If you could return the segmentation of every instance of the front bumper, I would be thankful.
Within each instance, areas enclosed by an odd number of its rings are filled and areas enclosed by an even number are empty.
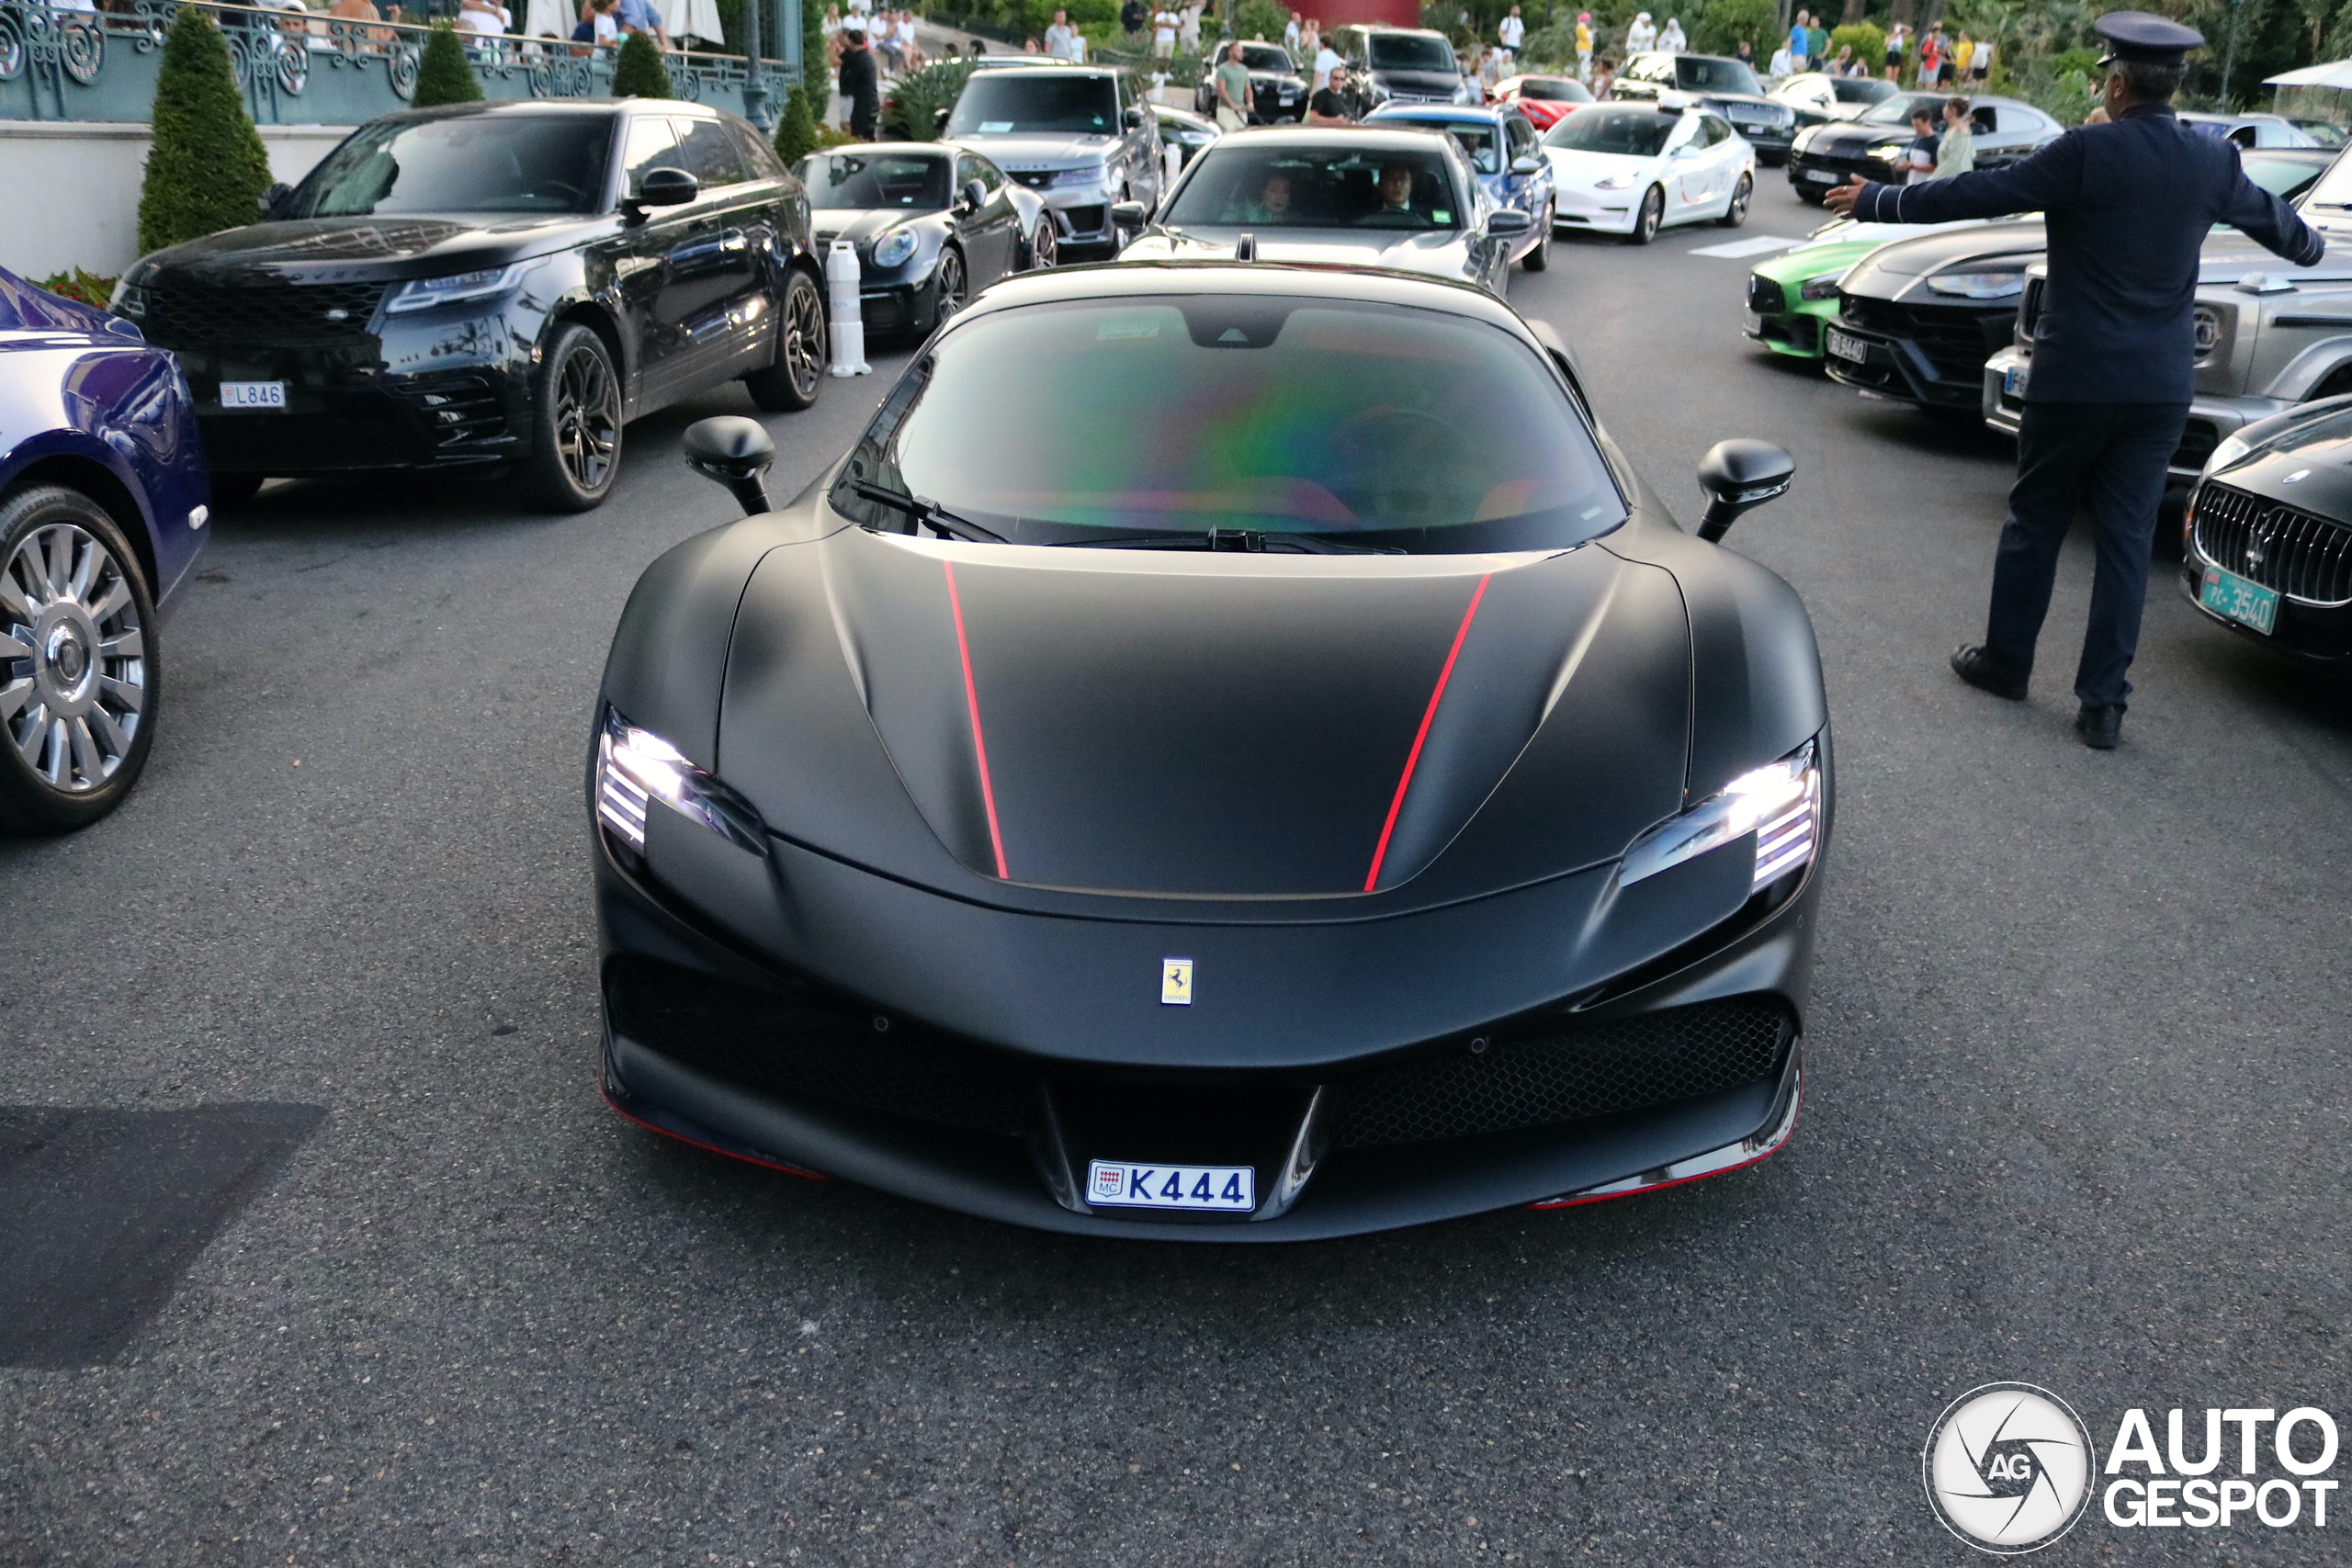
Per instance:
[[[194,396],[207,458],[212,472],[290,476],[358,470],[453,468],[514,460],[526,445],[528,382],[502,355],[453,367],[401,374],[387,367],[381,344],[373,340],[352,345],[175,349]],[[219,394],[222,380],[284,382],[288,406],[270,410],[222,410]]]
[[[1982,402],[1985,360],[2013,331],[2014,310],[1968,310],[1951,307],[1910,305],[1841,295],[1838,313],[1824,324],[1825,365],[1831,378],[1871,393],[1929,408],[1977,410]],[[1859,360],[1837,355],[1828,328],[1860,344],[1863,356]]]
[[[1801,189],[1826,190],[1859,175],[1865,180],[1886,182],[1892,178],[1893,169],[1883,162],[1859,155],[1830,155],[1810,152],[1792,152],[1787,161],[1788,177],[1792,186]]]
[[[1807,300],[1792,293],[1789,286],[1751,273],[1743,330],[1744,335],[1780,355],[1817,362],[1823,358],[1823,329],[1837,314],[1836,299]]]
[[[2168,479],[2176,486],[2193,485],[2218,445],[2243,426],[2292,408],[2290,400],[2252,396],[2222,397],[2194,395],[2180,445],[2168,463]],[[2010,371],[2026,372],[2031,356],[2014,345],[1996,352],[1984,367],[1980,403],[1985,424],[2015,438],[2022,417],[2025,386],[2010,386]]]
[[[2221,614],[2203,604],[2199,591],[2209,568],[2249,574],[2263,570],[2240,556],[2248,536],[2245,512],[2233,516],[2226,506],[2201,519],[2194,496],[2184,519],[2183,565],[2177,580],[2185,597],[2203,618],[2267,649],[2309,664],[2338,671],[2352,669],[2352,603],[2322,604],[2279,594],[2271,631],[2266,633]],[[2298,533],[2305,539],[2324,538],[2322,549],[2342,560],[2343,538],[2328,522],[2256,496],[2253,504],[2270,511],[2271,520],[2256,536],[2267,546],[2275,570],[2281,548],[2294,548]],[[2267,586],[2277,586],[2282,579],[2273,575]]]
[[[1634,226],[1645,188],[1637,185],[1620,191],[1600,192],[1577,189],[1555,185],[1555,231],[1570,230],[1613,233],[1631,233]]]
[[[1334,976],[1393,967],[1400,953],[1496,952],[1495,938],[1536,928],[1593,895],[1583,876],[1388,920],[1325,926],[1110,928],[977,907],[893,885],[780,841],[764,860],[656,813],[648,845],[662,864],[729,882],[691,905],[600,839],[598,881],[605,1021],[602,1086],[616,1110],[670,1135],[775,1168],[839,1177],[987,1218],[1076,1234],[1194,1241],[1294,1241],[1393,1228],[1517,1205],[1589,1201],[1729,1169],[1779,1148],[1795,1118],[1817,877],[1814,874],[1662,953],[1623,949],[1616,976],[1553,1003],[1352,1055],[1276,1042],[1271,1061],[1153,1059],[1129,1037],[1047,1051],[941,1027],[874,998],[874,987],[831,983],[718,927],[705,908],[792,909],[817,946],[875,942],[878,909],[914,952],[967,954],[1022,987],[1022,948],[1052,942],[1064,991],[1081,991],[1110,949],[1200,953],[1201,974],[1238,993],[1271,979],[1336,1010],[1350,1005]],[[1248,1164],[1260,1172],[1260,1210],[1245,1221],[1091,1210],[1080,1196],[1091,1158]],[[1727,864],[1700,868],[1689,888],[1745,867]],[[1040,1017],[1069,1000],[1035,997]]]

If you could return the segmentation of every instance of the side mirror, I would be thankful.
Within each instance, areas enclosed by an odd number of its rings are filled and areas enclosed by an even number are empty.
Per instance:
[[[645,175],[630,205],[641,209],[676,206],[693,202],[699,196],[699,182],[695,176],[673,167],[657,167]]]
[[[775,446],[766,430],[755,421],[743,416],[718,416],[698,421],[685,430],[681,444],[687,464],[695,472],[723,484],[742,506],[747,516],[771,511],[762,478],[775,459]]]
[[[942,107],[933,111],[933,123],[935,129],[944,130],[952,114],[951,107]]]
[[[1486,224],[1486,232],[1489,237],[1498,238],[1515,236],[1528,232],[1533,226],[1533,219],[1526,212],[1514,209],[1498,209],[1488,216]]]
[[[1112,205],[1111,214],[1114,224],[1121,229],[1140,230],[1147,224],[1149,216],[1144,203],[1134,201],[1122,201]]]
[[[275,182],[269,185],[259,199],[259,208],[266,218],[283,199],[291,193],[292,186],[283,182]]]
[[[1122,118],[1124,126],[1129,130],[1140,129],[1145,122],[1144,113],[1139,107],[1130,106],[1124,111]]]
[[[985,186],[978,177],[966,181],[960,196],[967,210],[976,210],[985,205],[988,199],[988,193]]]
[[[1718,442],[1702,458],[1698,471],[1700,484],[1712,499],[1697,534],[1702,540],[1718,542],[1740,514],[1785,492],[1793,479],[1794,460],[1782,447],[1765,442],[1743,437]]]
[[[1516,176],[1529,176],[1542,173],[1544,167],[1544,160],[1532,155],[1523,155],[1512,162],[1508,172]]]

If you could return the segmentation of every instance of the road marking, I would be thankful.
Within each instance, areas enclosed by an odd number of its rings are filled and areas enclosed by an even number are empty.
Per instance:
[[[1802,239],[1773,236],[1756,236],[1716,245],[1694,249],[1686,254],[1701,256],[1739,258],[1794,247],[1804,243]]]

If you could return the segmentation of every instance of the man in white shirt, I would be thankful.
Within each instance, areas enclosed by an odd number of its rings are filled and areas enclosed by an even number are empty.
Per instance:
[[[1156,61],[1172,60],[1178,31],[1182,24],[1180,14],[1164,3],[1154,15],[1154,57]]]
[[[1286,48],[1295,57],[1299,51],[1302,36],[1302,19],[1299,12],[1292,10],[1284,29],[1283,41]]]
[[[1498,26],[1498,39],[1503,49],[1514,59],[1519,51],[1526,31],[1520,6],[1514,5]]]
[[[1342,58],[1328,45],[1319,43],[1313,62],[1313,79],[1309,93],[1334,86],[1334,78],[1344,63]]]
[[[1053,13],[1052,21],[1043,36],[1047,55],[1057,59],[1068,60],[1072,58],[1070,45],[1075,33],[1069,22],[1066,10],[1057,8]]]

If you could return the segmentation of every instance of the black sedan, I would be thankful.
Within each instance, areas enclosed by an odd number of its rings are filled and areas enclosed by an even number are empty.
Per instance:
[[[773,445],[752,421],[714,419],[687,432],[689,460],[729,483],[752,515],[676,547],[639,581],[608,660],[589,766],[605,1018],[602,1089],[623,1115],[720,1153],[1049,1230],[1193,1241],[1279,1241],[1374,1230],[1518,1204],[1563,1205],[1659,1187],[1751,1163],[1781,1145],[1796,1118],[1818,859],[1829,828],[1829,735],[1815,637],[1798,595],[1772,573],[1707,541],[1790,479],[1784,452],[1727,441],[1701,468],[1717,498],[1696,538],[1677,525],[1595,423],[1566,349],[1483,290],[1390,273],[1218,262],[1072,269],[998,285],[946,325],[836,468],[779,511],[759,491]]]
[[[1244,41],[1240,45],[1251,85],[1250,124],[1271,124],[1303,121],[1307,108],[1307,82],[1284,47],[1261,41]],[[1196,112],[1213,118],[1218,103],[1214,72],[1224,62],[1222,51],[1231,46],[1218,43],[1210,50],[1193,95]]]
[[[1940,132],[1950,95],[1911,92],[1886,96],[1850,120],[1818,124],[1797,132],[1788,167],[1790,182],[1802,199],[1818,205],[1824,192],[1856,176],[1887,182],[1894,174],[1894,162],[1913,137],[1913,110],[1925,106]],[[2000,168],[2031,154],[2061,135],[2065,128],[2039,109],[2014,98],[1971,96],[1971,130],[1976,169]]]
[[[805,409],[820,392],[827,347],[821,279],[800,188],[763,138],[741,119],[683,101],[554,99],[480,103],[395,113],[360,127],[271,207],[266,220],[154,253],[124,276],[114,308],[177,355],[194,390],[219,503],[248,498],[266,477],[401,468],[511,468],[533,504],[563,512],[599,505],[615,479],[628,420],[740,378],[762,409]]]
[[[2244,426],[2216,447],[2194,491],[2187,516],[2182,586],[2188,598],[2209,619],[2279,653],[2341,670],[2352,667],[2352,472],[2346,461],[2352,441],[2352,397],[2335,397]]]
[[[810,155],[797,170],[813,209],[812,224],[820,247],[845,237],[856,247],[861,272],[861,319],[869,333],[928,333],[976,291],[1007,274],[1056,264],[1058,233],[1042,198],[1013,182],[985,154],[951,144],[910,142],[848,146]]]

